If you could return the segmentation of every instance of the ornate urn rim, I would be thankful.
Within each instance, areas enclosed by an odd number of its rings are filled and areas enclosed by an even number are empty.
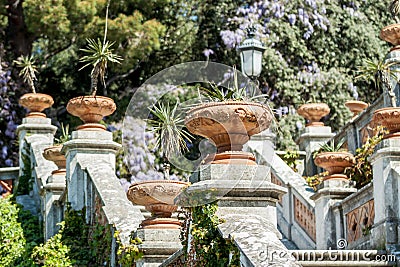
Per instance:
[[[66,108],[69,113],[80,118],[84,123],[84,125],[78,127],[78,129],[93,130],[103,130],[107,129],[102,125],[98,123],[103,119],[103,117],[110,115],[116,110],[116,105],[113,99],[103,96],[79,96],[69,100]]]
[[[46,116],[42,111],[47,108],[51,107],[54,103],[53,99],[50,95],[41,93],[26,93],[20,97],[19,102],[20,105],[28,109],[29,109],[30,113],[28,113],[26,117],[46,117]]]
[[[297,109],[297,113],[308,121],[309,122],[305,125],[308,127],[310,126],[315,127],[319,127],[324,126],[324,122],[320,122],[321,118],[329,114],[330,113],[330,109],[328,105],[324,103],[307,103],[302,105]]]
[[[360,113],[369,106],[366,102],[355,100],[350,100],[345,102],[345,106],[353,113],[353,117],[357,116]]]
[[[316,165],[325,169],[329,172],[329,175],[337,174],[341,174],[344,170],[346,167],[350,167],[355,163],[355,159],[353,155],[353,154],[350,153],[345,151],[339,151],[337,152],[322,152],[318,154],[317,155],[314,160],[314,161]]]
[[[66,160],[65,155],[61,153],[62,145],[54,145],[52,146],[46,147],[43,152],[43,157],[47,160],[52,161],[57,165],[58,169],[59,170],[53,171],[53,173],[63,171],[65,171],[66,165]]]
[[[268,129],[273,119],[273,115],[267,105],[246,101],[224,101],[220,102],[212,102],[204,103],[194,107],[188,111],[185,120],[185,124],[189,131],[195,134],[211,139],[217,146],[218,153],[229,151],[241,151],[243,146],[249,139],[253,135]]]
[[[149,181],[144,181],[135,183],[130,186],[127,193],[127,197],[133,204],[144,205],[146,209],[152,213],[152,217],[143,221],[141,225],[144,228],[160,228],[164,229],[171,228],[180,228],[180,222],[175,218],[171,218],[172,213],[176,211],[178,207],[173,202],[176,197],[182,190],[182,189],[190,184],[186,182],[173,180],[151,180]],[[163,188],[156,197],[155,189],[160,186]],[[161,185],[174,185],[172,189],[165,188]],[[154,185],[153,190],[149,189],[148,185]]]
[[[385,139],[392,138],[400,138],[400,107],[387,107],[379,109],[378,109],[374,111],[372,120],[374,125],[381,125],[385,127],[389,132],[389,134],[384,136]]]
[[[187,182],[172,180],[151,180],[149,181],[143,181],[134,183],[130,185],[127,194],[128,199],[133,203],[139,205],[143,205],[148,206],[162,204],[171,205],[175,206],[175,205],[166,201],[158,199],[151,194],[154,193],[149,191],[142,188],[140,188],[141,185],[149,185],[154,184],[159,185],[172,184],[177,185],[178,190],[177,191],[173,193],[178,193],[181,189],[190,184]],[[136,199],[131,196],[132,195],[131,190],[136,187],[139,187],[137,190],[140,190],[142,194],[146,196],[146,198],[144,197],[140,199]],[[151,199],[152,202],[148,203]],[[167,194],[169,193],[165,193],[163,194]]]
[[[395,46],[395,49],[397,49],[400,44],[400,24],[396,23],[383,27],[380,33],[380,38],[390,43]]]

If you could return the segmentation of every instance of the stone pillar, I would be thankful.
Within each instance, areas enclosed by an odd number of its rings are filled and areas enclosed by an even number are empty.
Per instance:
[[[17,127],[18,138],[19,142],[19,156],[20,175],[22,175],[24,168],[24,162],[21,155],[28,152],[26,150],[27,146],[25,138],[27,135],[38,134],[42,135],[49,139],[49,145],[52,145],[54,136],[57,130],[56,126],[51,125],[51,118],[33,117],[27,117],[22,119],[22,124]],[[27,167],[30,168],[31,166]]]
[[[76,210],[80,210],[91,203],[91,199],[86,199],[85,193],[87,189],[87,175],[84,169],[79,164],[79,159],[86,160],[94,159],[106,161],[112,165],[115,171],[116,153],[121,147],[121,145],[113,141],[111,132],[105,131],[80,130],[72,132],[71,140],[64,144],[62,150],[66,157],[66,183],[68,195],[67,196],[68,200],[71,204],[71,207]]]
[[[314,163],[313,156],[313,152],[319,149],[320,145],[324,144],[331,139],[335,135],[331,132],[331,128],[327,126],[307,126],[304,130],[297,141],[296,141],[299,146],[300,151],[306,151],[305,165],[304,176],[311,176],[317,174],[317,168]]]
[[[311,196],[311,199],[315,201],[316,234],[316,247],[318,250],[337,249],[337,241],[335,216],[332,209],[334,204],[342,200],[351,194],[357,191],[357,189],[350,187],[350,180],[340,179],[329,179],[322,182],[315,194]]]
[[[60,198],[65,191],[65,172],[58,172],[56,171],[48,178],[44,187],[45,191],[44,198],[44,213],[45,211],[44,220],[44,226],[45,228],[44,233],[44,237],[46,241],[53,236],[58,232],[59,228],[57,224],[63,220],[59,217],[63,212],[63,206],[59,204]]]
[[[375,154],[371,156],[371,161],[373,168],[373,191],[375,206],[375,215],[373,227],[371,231],[373,244],[372,246],[382,249],[386,247],[386,249],[392,249],[395,245],[399,243],[400,237],[399,238],[400,202],[399,194],[400,186],[400,139],[385,139],[377,146]]]
[[[144,256],[136,262],[136,267],[157,267],[161,265],[163,261],[164,261],[177,251],[182,248],[180,240],[180,229],[175,228],[167,229],[161,229],[142,228],[138,229],[136,235],[144,242],[138,246],[144,252]]]
[[[241,252],[241,259],[252,257],[256,262],[261,261],[264,265],[269,260],[267,256],[264,260],[260,252],[268,253],[268,249],[275,248],[288,257],[285,266],[298,266],[290,260],[290,254],[279,240],[282,238],[277,229],[277,218],[276,203],[283,194],[287,193],[286,189],[280,186],[271,183],[270,167],[263,165],[239,165],[217,164],[203,165],[200,170],[193,174],[191,180],[200,182],[195,183],[184,190],[175,200],[178,205],[183,206],[196,206],[218,201],[218,208],[217,215],[225,220],[229,227],[223,231],[223,236],[227,238],[234,238],[238,245]],[[259,241],[259,231],[263,231],[269,237]],[[256,227],[257,231],[255,230],[247,231],[253,227],[260,221],[265,221]],[[240,237],[246,237],[248,240],[242,244]],[[245,261],[240,261],[245,266],[255,266],[253,265],[247,265]],[[236,241],[235,237],[239,237]]]

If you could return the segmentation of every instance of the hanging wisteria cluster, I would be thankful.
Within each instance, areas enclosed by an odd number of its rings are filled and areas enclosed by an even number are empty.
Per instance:
[[[390,23],[386,4],[381,1],[346,0],[342,1],[316,0],[266,0],[255,2],[238,8],[234,17],[226,18],[227,22],[219,33],[226,49],[236,49],[248,34],[246,30],[250,27],[256,28],[256,36],[265,44],[266,48],[264,55],[263,71],[259,78],[264,93],[268,93],[276,111],[277,117],[280,121],[280,127],[284,128],[283,124],[292,125],[285,135],[278,140],[296,139],[300,129],[304,127],[304,121],[293,115],[290,111],[293,107],[298,108],[301,104],[314,101],[327,103],[331,108],[331,114],[325,118],[326,123],[336,130],[351,117],[344,103],[352,98],[360,98],[364,101],[371,102],[381,93],[372,90],[365,84],[354,80],[358,68],[366,58],[382,59],[386,52],[385,43],[379,39],[380,28]],[[277,148],[285,149],[289,147],[284,145]],[[290,148],[294,148],[293,141]]]
[[[0,167],[7,167],[18,166],[18,150],[16,142],[17,137],[16,132],[17,127],[20,122],[20,119],[22,110],[18,105],[12,103],[18,103],[19,92],[17,84],[12,80],[10,68],[6,62],[2,62],[0,65]]]
[[[234,30],[222,30],[220,33],[223,41],[227,48],[235,48],[243,41],[247,34],[246,30],[250,27],[254,27],[258,37],[264,40],[268,38],[272,33],[268,25],[274,20],[283,20],[288,22],[292,25],[299,24],[304,30],[303,38],[308,40],[317,28],[321,29],[326,32],[330,23],[326,15],[326,10],[324,4],[325,0],[308,0],[304,1],[304,6],[298,7],[288,0],[274,0],[272,1],[258,1],[247,7],[240,7],[237,11],[236,16],[228,19],[228,22],[233,25],[238,25],[238,28]]]

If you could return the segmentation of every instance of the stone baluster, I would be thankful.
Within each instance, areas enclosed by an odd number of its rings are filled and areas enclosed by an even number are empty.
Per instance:
[[[315,201],[316,234],[316,248],[320,250],[331,249],[337,249],[337,241],[336,224],[341,222],[335,222],[335,218],[332,207],[338,202],[339,202],[351,194],[357,191],[357,188],[352,188],[349,180],[341,179],[333,179],[324,180],[320,185],[316,193],[310,198]],[[342,250],[345,247],[341,247]]]

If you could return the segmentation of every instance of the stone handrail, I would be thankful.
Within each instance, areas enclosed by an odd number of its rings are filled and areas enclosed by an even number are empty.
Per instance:
[[[87,182],[88,187],[93,186],[101,201],[103,211],[108,223],[113,225],[119,234],[122,244],[129,245],[130,235],[132,231],[136,231],[140,224],[144,219],[139,207],[134,205],[127,199],[126,194],[119,182],[119,181],[111,164],[105,160],[82,157],[78,157],[76,168],[86,171],[87,175]],[[94,208],[89,202],[86,208],[88,213],[95,215]],[[89,195],[91,192],[86,191],[85,193]]]

